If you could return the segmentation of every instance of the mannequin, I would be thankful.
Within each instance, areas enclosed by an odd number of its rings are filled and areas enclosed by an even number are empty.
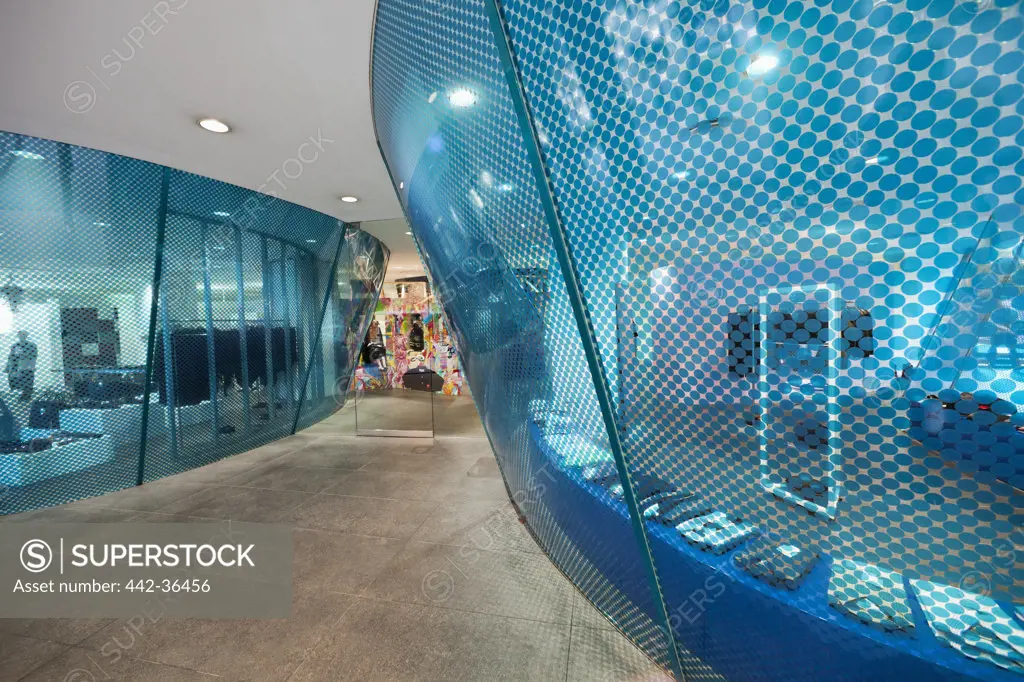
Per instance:
[[[18,341],[12,345],[5,368],[8,378],[10,390],[15,391],[21,391],[21,400],[26,401],[30,400],[33,392],[37,357],[38,353],[37,345],[28,340],[28,333],[22,330],[17,333]]]

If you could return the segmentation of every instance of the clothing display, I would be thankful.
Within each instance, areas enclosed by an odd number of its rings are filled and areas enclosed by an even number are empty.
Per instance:
[[[197,405],[210,399],[208,350],[206,330],[201,328],[180,328],[172,332],[172,360],[175,373],[175,406]],[[236,383],[241,384],[241,352],[238,329],[214,329],[214,357],[217,385],[225,390]],[[298,364],[301,357],[295,328],[271,327],[271,368],[276,378],[288,370],[286,348],[290,345],[292,365]],[[250,383],[267,383],[265,328],[261,325],[249,325],[246,330],[248,376]],[[158,337],[154,357],[154,377],[158,386],[160,404],[167,404],[166,384],[165,380],[163,339]]]
[[[753,542],[733,557],[735,564],[760,579],[770,584],[792,590],[796,589],[802,580],[817,562],[819,555],[793,542],[781,542],[765,537]]]
[[[914,630],[913,617],[901,575],[877,566],[842,558],[833,563],[831,580],[828,591],[828,600],[830,606],[866,624],[891,632],[910,632]]]
[[[957,588],[921,580],[912,580],[912,585],[929,625],[941,642],[971,658],[990,662],[1002,668],[1024,674],[1024,627],[1017,621],[993,599]]]

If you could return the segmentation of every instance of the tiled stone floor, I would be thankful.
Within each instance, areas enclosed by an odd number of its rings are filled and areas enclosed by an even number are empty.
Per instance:
[[[160,619],[134,634],[121,620],[0,620],[0,680],[90,682],[97,680],[529,680],[615,681],[667,679],[596,611],[548,561],[508,507],[506,490],[470,399],[440,400],[434,440],[354,437],[351,408],[292,437],[184,474],[57,508],[2,518],[7,522],[30,520],[115,522],[128,521],[200,522],[214,520],[287,523],[294,526],[294,607],[291,619],[238,621]],[[117,660],[100,652],[113,639],[126,653]],[[392,414],[401,414],[401,400],[395,397]]]

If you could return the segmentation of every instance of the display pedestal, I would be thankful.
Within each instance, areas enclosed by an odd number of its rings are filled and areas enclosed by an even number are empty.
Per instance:
[[[60,411],[60,422],[61,430],[76,433],[104,434],[111,436],[115,445],[130,444],[137,444],[141,431],[143,404],[128,404],[117,408],[103,409],[68,409]],[[149,414],[150,434],[166,427],[166,407],[158,403],[151,403]]]
[[[113,460],[114,456],[113,438],[109,435],[97,438],[83,438],[36,453],[16,453],[0,454],[0,485],[12,487],[23,486],[43,480],[82,470]]]

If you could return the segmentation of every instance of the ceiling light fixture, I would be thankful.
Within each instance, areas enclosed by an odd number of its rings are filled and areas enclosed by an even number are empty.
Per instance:
[[[449,92],[448,97],[449,103],[453,106],[459,108],[465,108],[471,106],[476,103],[477,97],[475,93],[468,89],[464,88],[459,88]]]
[[[8,153],[19,158],[30,160],[45,160],[45,157],[43,155],[33,152],[25,150],[13,150]]]
[[[215,118],[204,118],[197,121],[199,126],[208,131],[216,133],[225,133],[230,132],[231,129],[229,125]]]
[[[359,201],[357,197],[349,195],[339,197],[341,201],[347,203],[355,203]]]
[[[408,235],[412,235],[412,232],[410,231],[406,231],[405,234]]]
[[[101,221],[97,221],[93,223],[93,226],[100,227],[105,227],[110,226],[106,223]]]
[[[779,60],[777,56],[769,54],[765,54],[757,56],[747,69],[747,75],[751,77],[759,77],[766,74],[778,66]]]
[[[224,211],[216,211],[212,214],[219,217],[230,217],[231,213]]]
[[[306,242],[309,243],[313,244],[317,242],[316,241],[315,239],[307,239]]]

